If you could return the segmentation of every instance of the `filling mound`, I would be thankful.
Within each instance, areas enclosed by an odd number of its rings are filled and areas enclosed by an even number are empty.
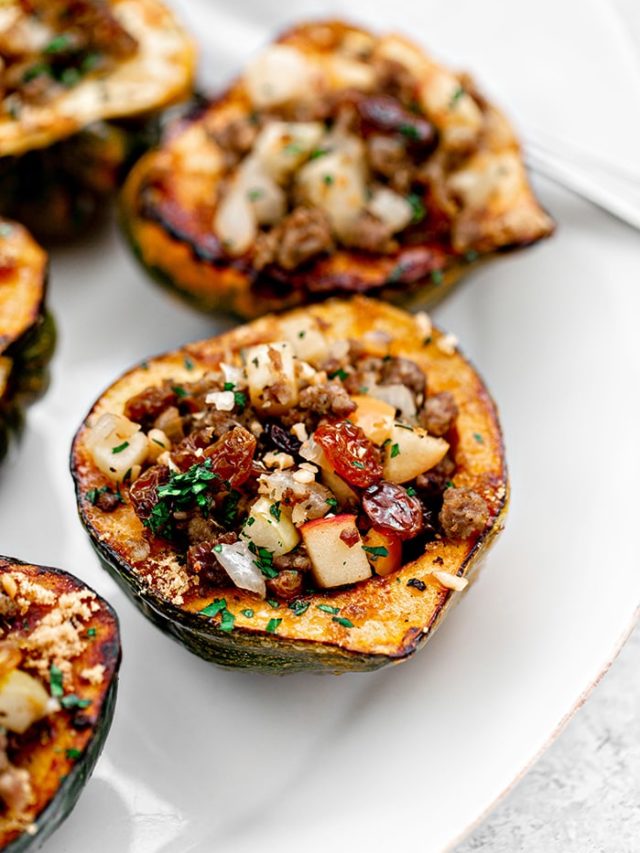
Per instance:
[[[64,717],[63,728],[81,736],[95,721],[93,702],[84,695],[103,680],[105,668],[100,665],[78,671],[74,664],[96,637],[97,629],[89,627],[95,615],[102,608],[91,590],[74,590],[59,595],[26,573],[1,561],[0,569],[0,837],[7,839],[8,834],[30,829],[36,797],[29,762],[37,748],[53,742],[60,717]],[[74,761],[81,756],[72,734],[64,751],[67,759]]]
[[[8,0],[0,5],[0,89],[2,101],[2,113],[18,120],[24,106],[34,104],[46,104],[64,91],[73,88],[88,75],[100,75],[108,73],[118,63],[133,56],[137,50],[137,41],[123,27],[114,15],[107,0]]]
[[[280,320],[281,340],[220,353],[214,368],[193,382],[164,381],[128,398],[122,414],[105,413],[91,426],[86,444],[95,464],[113,485],[93,489],[84,496],[102,512],[112,512],[128,499],[146,528],[146,539],[167,541],[203,590],[233,585],[261,596],[290,601],[315,589],[331,589],[391,574],[422,554],[426,543],[436,537],[459,540],[478,536],[490,518],[484,499],[475,492],[455,486],[456,402],[450,392],[430,393],[428,378],[416,361],[387,354],[391,338],[383,332],[369,332],[360,340],[328,341],[320,321],[306,314]],[[417,321],[428,336],[428,316],[419,314]],[[449,347],[449,338],[441,338],[438,345]],[[196,367],[187,356],[186,369]]]

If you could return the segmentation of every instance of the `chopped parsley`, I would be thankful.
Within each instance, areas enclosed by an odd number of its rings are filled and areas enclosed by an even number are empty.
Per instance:
[[[82,754],[80,750],[76,748],[70,748],[66,750],[66,754],[67,758],[74,760],[78,759]]]
[[[414,124],[404,123],[399,126],[399,132],[407,138],[413,141],[416,141],[420,139],[420,135],[418,130]]]
[[[388,549],[383,546],[370,546],[362,545],[363,550],[370,554],[375,561],[379,557],[385,557],[389,555]]]
[[[310,161],[326,155],[330,153],[330,149],[324,148],[313,149],[309,156]]]
[[[354,626],[352,622],[348,619],[344,617],[334,616],[332,619],[332,621],[346,628],[353,628]]]
[[[235,617],[230,611],[225,608],[221,612],[221,620],[219,624],[219,629],[226,632],[230,632],[234,629]]]
[[[414,431],[412,426],[398,422],[395,422],[394,425],[399,428],[404,429],[408,431]]]
[[[247,196],[249,200],[253,202],[258,200],[264,196],[264,190],[260,188],[253,188],[248,191]]]
[[[484,444],[484,440],[483,436],[479,433],[474,433],[473,436],[476,442],[480,444]]]
[[[406,489],[407,495],[411,496],[415,496],[416,494],[416,489],[411,486],[407,486]]]
[[[231,527],[236,522],[238,511],[238,505],[241,495],[237,490],[231,490],[224,498],[222,506],[222,522],[225,527]],[[248,519],[247,524],[250,523]]]
[[[479,257],[479,253],[475,250],[468,250],[464,255],[465,260],[469,263],[475,262]]]
[[[247,618],[252,618],[254,615],[254,610],[250,608],[246,608],[248,609],[242,609],[241,614]]]
[[[389,282],[396,282],[400,281],[409,268],[404,263],[398,263],[391,271],[389,275]]]
[[[222,544],[218,543],[216,543],[213,547],[213,551],[217,553],[221,553],[222,551]]]
[[[188,393],[182,386],[174,385],[170,389],[175,393],[178,398],[183,398],[188,396]]]
[[[280,521],[281,515],[280,501],[276,501],[275,503],[270,505],[269,512],[278,523]]]
[[[273,618],[268,621],[266,628],[266,631],[270,633],[275,633],[282,621],[282,618]]]
[[[130,442],[126,441],[117,446],[112,448],[112,452],[113,454],[117,454],[123,451],[127,448],[129,447],[129,443]]]
[[[103,494],[111,494],[118,498],[118,500],[123,504],[123,499],[120,491],[112,492],[108,486],[103,486],[103,487],[91,489],[85,493],[85,497],[91,504],[95,506],[99,498]]]
[[[289,608],[295,616],[299,616],[305,613],[308,609],[310,605],[307,601],[296,600],[289,604]]]
[[[177,510],[186,510],[196,505],[207,515],[210,504],[210,496],[207,494],[211,481],[221,478],[211,469],[211,460],[207,459],[202,463],[193,464],[185,473],[172,473],[167,483],[158,486],[156,491],[157,501],[148,518],[144,520],[144,524],[151,529],[154,534],[161,535],[171,532],[172,513]]]
[[[44,48],[44,53],[49,54],[56,54],[64,51],[71,45],[71,40],[67,34],[59,34],[52,39]]]
[[[291,142],[285,146],[284,150],[287,154],[291,155],[295,155],[303,153],[303,150],[300,144],[296,142]]]
[[[331,186],[334,182],[334,176],[330,174],[325,174],[323,177],[323,183],[328,186]]]
[[[81,699],[74,694],[69,694],[62,697],[61,702],[62,707],[67,710],[74,709],[84,709],[92,705],[91,700],[87,699]]]
[[[22,76],[22,82],[26,84],[40,76],[45,75],[51,75],[52,70],[50,65],[43,63],[39,63],[26,69]]]
[[[433,270],[431,273],[431,279],[436,286],[439,286],[443,281],[443,274],[441,270]]]
[[[445,484],[445,488],[455,488],[455,485],[453,481],[449,480],[447,480]]]
[[[458,86],[453,93],[449,102],[449,109],[454,109],[461,97],[465,94],[465,90],[462,86]]]
[[[272,608],[277,609],[281,606],[280,605],[278,601],[274,599],[266,599],[267,604],[269,604]]]
[[[64,692],[63,687],[63,674],[59,667],[55,664],[51,664],[49,673],[50,691],[51,696],[55,698],[61,698]]]
[[[411,207],[412,211],[412,222],[417,223],[423,220],[426,215],[426,210],[423,202],[419,195],[412,193],[407,196],[407,200]]]
[[[89,628],[86,632],[86,636],[89,638],[92,638],[96,636],[97,632],[97,629],[92,627],[93,628]]]
[[[364,464],[358,460],[352,460],[351,463],[352,466],[361,470],[365,468]]]
[[[234,403],[237,408],[242,412],[247,404],[247,397],[245,393],[238,391],[234,391]]]
[[[315,606],[317,609],[330,614],[339,614],[340,608],[325,604],[319,604]]]
[[[298,338],[302,339],[305,337],[306,333],[306,331],[304,330],[302,330],[298,332]]]
[[[333,509],[337,509],[338,505],[336,498],[332,497],[331,497],[327,499],[326,500],[327,505],[331,507]]]
[[[220,613],[226,609],[226,599],[215,599],[212,603],[206,606],[206,607],[199,611],[201,615],[208,617],[213,617]]]
[[[277,578],[278,572],[273,566],[273,553],[267,549],[256,546],[253,542],[249,542],[248,546],[250,551],[256,556],[254,563],[267,578]]]
[[[186,356],[185,357],[183,362],[185,368],[190,371],[194,369],[194,363],[190,357]]]
[[[398,444],[394,442],[391,446],[390,453],[390,457],[393,458],[397,457],[400,453],[400,449]]]
[[[341,368],[328,374],[330,379],[338,378],[344,381],[348,377],[348,373],[343,369]]]

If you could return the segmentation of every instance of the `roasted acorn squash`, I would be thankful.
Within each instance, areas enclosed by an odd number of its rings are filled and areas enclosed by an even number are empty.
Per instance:
[[[68,817],[93,769],[107,737],[115,706],[120,650],[118,619],[109,605],[82,582],[62,570],[31,565],[10,558],[0,557],[0,602],[3,616],[0,642],[0,848],[7,853],[15,853],[39,846]]]
[[[0,26],[0,56],[3,60],[0,78],[0,214],[22,221],[40,239],[67,239],[80,233],[105,207],[104,198],[115,191],[132,161],[157,138],[148,129],[156,129],[158,110],[190,94],[194,71],[194,46],[171,12],[156,0],[83,0],[69,4],[68,0],[36,0],[32,4],[7,3]]]
[[[271,672],[308,670],[341,671],[371,670],[407,658],[434,633],[456,595],[502,528],[507,505],[508,485],[502,437],[494,404],[478,374],[456,348],[453,338],[431,328],[427,315],[412,316],[387,304],[356,296],[349,301],[333,300],[278,316],[270,315],[211,340],[198,342],[139,365],[120,378],[99,398],[75,437],[70,458],[80,517],[100,558],[146,616],[196,654],[222,665]],[[392,423],[406,396],[398,384],[377,389],[378,397],[393,395],[393,406],[369,395],[373,389],[359,388],[357,412],[337,382],[327,387],[327,373],[313,374],[325,383],[316,394],[321,412],[327,388],[349,419],[338,422],[329,412],[314,433],[316,445],[331,449],[334,458],[330,492],[320,485],[321,494],[333,494],[320,513],[302,515],[313,519],[294,531],[285,493],[275,506],[259,498],[244,522],[257,568],[273,579],[272,558],[296,546],[300,533],[313,563],[315,589],[267,601],[228,582],[205,588],[187,567],[192,561],[170,539],[171,517],[161,514],[158,486],[170,503],[187,482],[199,506],[206,505],[206,482],[216,478],[228,489],[246,477],[293,464],[292,454],[301,453],[306,431],[299,422],[286,429],[252,420],[256,405],[286,414],[286,371],[307,375],[315,351],[342,352],[350,340],[368,366],[375,353],[377,369],[403,371],[408,376],[426,373],[429,393],[457,408],[457,419],[446,440],[428,437],[421,428]],[[408,520],[397,515],[385,521],[387,532],[372,529],[361,541],[351,506],[381,474],[380,468],[367,480],[368,453],[375,468],[384,456],[384,479],[403,485],[438,460],[449,446],[453,457],[449,467],[458,493],[469,492],[483,506],[481,526],[454,539],[435,533],[410,552],[389,529]],[[183,471],[195,460],[185,473],[172,475],[157,464],[139,476],[146,452],[166,453],[167,435],[155,427],[146,437],[138,423],[150,424],[168,400],[183,406],[188,420],[206,417],[192,395],[196,386],[219,411],[210,411],[211,423],[222,423],[223,438],[203,452],[189,437],[176,447],[193,456],[186,462],[174,454],[166,464]],[[328,559],[321,554],[333,536],[338,551],[358,543],[350,577],[333,581],[329,575],[346,571],[336,561],[333,545]],[[206,382],[222,370],[225,379],[237,378],[241,355],[250,377],[248,387],[225,381],[224,390],[209,392]],[[386,484],[390,495],[400,494],[410,515],[416,507],[416,489]],[[271,441],[280,450],[254,459],[255,436]],[[344,454],[325,442],[332,429],[341,429],[347,439]],[[312,482],[319,467],[301,462],[298,483]],[[415,459],[426,445],[436,450],[436,460],[414,467]],[[269,386],[264,376],[277,367],[284,381]],[[292,362],[287,350],[298,342],[300,357]],[[362,551],[381,562],[368,569]],[[236,506],[228,517],[225,497],[222,519],[235,518]],[[344,474],[344,459],[350,454],[352,470]],[[400,442],[406,442],[407,456],[400,456]],[[231,546],[214,545],[215,553]],[[443,433],[434,421],[433,434]]]
[[[47,255],[22,226],[7,220],[0,220],[0,459],[6,451],[10,432],[20,427],[24,406],[39,396],[46,388],[48,381],[47,367],[55,345],[55,326],[44,306],[47,276]]]
[[[136,254],[156,277],[205,310],[227,309],[245,318],[343,293],[356,292],[398,299],[417,292],[434,302],[441,297],[470,265],[504,250],[530,245],[553,231],[553,222],[537,203],[528,182],[518,142],[505,116],[478,92],[469,76],[448,71],[407,40],[395,35],[375,36],[339,21],[300,25],[281,36],[219,97],[195,106],[192,115],[175,123],[158,149],[147,153],[131,172],[123,194],[123,222]]]

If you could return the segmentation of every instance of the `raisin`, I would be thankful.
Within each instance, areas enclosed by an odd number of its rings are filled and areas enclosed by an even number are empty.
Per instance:
[[[213,429],[208,427],[203,429],[197,430],[191,433],[174,448],[171,453],[171,459],[182,472],[186,471],[193,465],[203,461],[204,457],[204,450],[210,447],[214,436]]]
[[[266,581],[268,591],[280,599],[289,600],[298,596],[302,593],[304,584],[302,573],[294,569],[284,569],[275,577]]]
[[[314,434],[315,441],[319,444],[336,473],[351,485],[362,488],[371,486],[382,478],[382,467],[379,450],[375,446],[365,435],[361,428],[348,421],[340,421],[336,423],[322,423]]]
[[[211,460],[211,469],[223,480],[229,483],[231,487],[236,488],[246,481],[251,476],[254,455],[257,442],[255,436],[243,427],[238,426],[227,432],[205,451],[205,456]]]
[[[166,384],[148,388],[127,400],[124,410],[124,415],[130,420],[141,425],[146,429],[150,428],[156,419],[167,409],[175,405],[178,398],[176,392]]]
[[[277,423],[273,422],[264,423],[265,439],[278,450],[285,452],[294,456],[298,454],[302,443],[298,438]]]
[[[129,492],[129,496],[135,511],[139,518],[144,521],[148,519],[154,507],[158,501],[157,490],[158,486],[168,481],[170,473],[168,467],[161,465],[155,465],[145,471],[131,486]]]
[[[373,485],[364,492],[362,499],[362,508],[374,526],[386,532],[397,535],[403,539],[413,538],[420,533],[423,528],[423,512],[421,502],[417,497],[410,495],[403,486],[384,481],[378,484]]]

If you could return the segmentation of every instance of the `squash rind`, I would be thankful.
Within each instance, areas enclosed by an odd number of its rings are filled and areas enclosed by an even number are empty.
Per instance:
[[[419,560],[405,565],[396,575],[374,578],[350,589],[312,595],[310,608],[298,618],[284,605],[277,610],[232,586],[217,590],[211,595],[186,591],[181,601],[153,586],[155,566],[166,557],[172,564],[171,548],[155,541],[153,555],[138,556],[146,542],[141,524],[127,503],[106,516],[85,497],[88,490],[102,486],[104,479],[94,467],[84,444],[88,427],[82,426],[76,435],[71,452],[71,465],[80,517],[101,560],[147,617],[199,656],[225,666],[269,672],[369,670],[408,658],[435,630],[456,595],[432,581],[424,594],[406,587],[410,577],[423,579],[437,568],[469,575],[502,528],[508,500],[508,485],[503,442],[493,402],[476,372],[458,353],[448,357],[437,345],[441,334],[434,330],[434,340],[426,346],[412,316],[383,303],[360,297],[349,301],[333,300],[304,310],[328,324],[327,334],[341,339],[352,337],[361,339],[366,329],[393,330],[397,336],[395,354],[412,354],[425,367],[435,390],[457,390],[462,416],[457,482],[482,493],[490,508],[491,522],[476,542],[452,543],[433,541]],[[121,412],[126,398],[169,376],[178,381],[197,378],[219,349],[250,346],[262,341],[277,339],[279,318],[270,316],[220,336],[146,362],[144,369],[134,368],[114,383],[92,408],[89,419],[108,411]],[[230,634],[199,613],[214,597],[224,597],[237,622]],[[354,624],[354,630],[336,626],[312,605],[319,603],[337,605]],[[274,616],[283,619],[277,635],[266,632],[267,619]],[[240,615],[243,607],[256,611],[251,622]],[[473,431],[479,429],[485,434],[482,445],[473,440]],[[183,367],[187,355],[190,367]]]
[[[108,686],[102,695],[98,719],[93,727],[93,732],[67,774],[63,778],[55,793],[35,817],[33,823],[35,830],[31,832],[24,831],[5,844],[1,849],[7,853],[20,853],[41,846],[70,814],[92,772],[105,744],[113,718],[118,688],[118,673],[121,657],[118,617],[112,607],[101,597],[96,594],[96,599],[101,605],[101,620],[106,616],[111,632],[110,636],[101,641],[100,654],[110,670]],[[0,565],[5,569],[28,570],[37,577],[54,577],[73,589],[91,589],[85,583],[66,571],[45,566],[35,566],[13,558],[0,557]]]

